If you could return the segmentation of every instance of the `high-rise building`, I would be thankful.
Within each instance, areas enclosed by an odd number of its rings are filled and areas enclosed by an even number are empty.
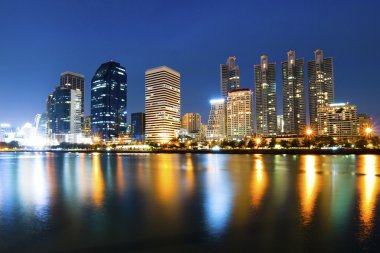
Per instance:
[[[54,94],[49,95],[47,103],[48,127],[48,131],[50,138],[52,135],[62,141],[73,142],[78,142],[77,136],[82,133],[81,114],[81,91],[72,89],[69,85],[65,86],[58,86],[53,93]]]
[[[220,77],[221,89],[222,97],[226,98],[228,92],[240,88],[240,74],[239,67],[236,62],[236,57],[234,56],[229,56],[226,64],[221,64],[220,67]]]
[[[227,128],[226,126],[227,134],[228,139],[242,139],[246,137],[250,137],[253,133],[253,119],[252,114],[253,106],[252,91],[249,89],[237,89],[239,90],[229,91],[227,98],[227,103],[226,118]]]
[[[217,140],[224,139],[225,137],[226,132],[225,125],[225,116],[226,112],[225,101],[222,97],[222,99],[216,99],[210,100],[211,109],[210,110],[208,121],[206,134],[206,138],[209,140]]]
[[[317,129],[318,125],[318,117],[317,113],[319,107],[323,107],[329,104],[334,103],[334,85],[333,62],[333,58],[324,58],[323,51],[319,49],[314,52],[315,54],[315,60],[308,62],[308,71],[309,93],[309,105],[310,121],[310,125],[313,129]]]
[[[81,92],[81,101],[82,101],[80,106],[81,114],[81,119],[80,117],[82,128],[83,130],[84,118],[84,105],[85,83],[85,79],[84,75],[68,71],[66,71],[60,74],[60,86],[69,86],[74,90],[80,90]]]
[[[256,124],[257,134],[263,136],[271,136],[276,135],[277,129],[277,115],[276,92],[276,81],[275,70],[276,66],[275,63],[268,63],[268,56],[262,55],[260,64],[254,66],[255,78],[255,87],[256,117]]]
[[[181,126],[180,117],[180,108],[181,104],[180,93],[180,73],[166,66],[158,67],[146,70],[145,75],[145,102],[146,124],[146,141],[162,143],[165,143],[176,137]]]
[[[182,128],[185,128],[190,134],[195,133],[200,133],[201,129],[201,124],[202,126],[201,119],[201,115],[198,113],[186,113],[182,118]]]
[[[358,136],[358,124],[357,109],[356,105],[345,103],[332,103],[318,108],[318,135],[323,136],[329,136],[342,139],[345,138],[351,139]]]
[[[133,140],[135,140],[143,142],[145,141],[145,113],[141,112],[137,112],[139,113],[132,113],[131,116],[131,136]]]
[[[304,69],[304,59],[296,59],[296,55],[295,51],[288,51],[288,61],[282,63],[282,78],[283,100],[283,108],[284,130],[284,134],[303,135],[306,127],[306,101],[305,92]]]
[[[92,134],[99,137],[104,141],[116,137],[120,134],[126,134],[127,118],[127,76],[126,69],[118,63],[110,60],[109,62],[103,63],[97,70],[91,82],[91,130]]]

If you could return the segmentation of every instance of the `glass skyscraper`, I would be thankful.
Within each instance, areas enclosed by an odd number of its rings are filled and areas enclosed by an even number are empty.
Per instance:
[[[127,74],[125,68],[118,63],[110,60],[109,62],[103,63],[97,70],[91,82],[91,128],[92,134],[106,140],[116,137],[120,134],[126,133],[127,119]]]
[[[240,72],[239,67],[236,62],[236,57],[234,56],[230,56],[227,60],[226,64],[221,64],[220,67],[220,75],[221,89],[222,97],[226,98],[229,91],[232,91],[240,88]]]
[[[303,135],[306,127],[306,103],[305,92],[304,69],[304,59],[296,59],[296,55],[295,51],[288,51],[288,61],[282,63],[282,78],[283,100],[283,109],[284,131],[285,134],[299,135]]]
[[[268,63],[268,56],[262,55],[260,64],[254,66],[255,91],[256,115],[256,122],[257,134],[263,136],[271,136],[276,135],[277,131],[277,116],[276,93],[276,88],[275,63]]]
[[[324,58],[323,51],[319,49],[314,52],[315,54],[315,60],[308,62],[308,71],[309,93],[309,102],[310,124],[312,128],[316,131],[318,128],[318,108],[323,107],[329,104],[334,103],[334,87],[333,64],[333,58]]]
[[[141,112],[137,113],[132,113],[131,116],[131,136],[133,140],[141,141],[144,142],[145,140],[145,113]]]

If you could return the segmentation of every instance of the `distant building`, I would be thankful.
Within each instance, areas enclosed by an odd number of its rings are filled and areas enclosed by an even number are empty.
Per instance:
[[[283,134],[284,132],[284,119],[283,115],[277,115],[277,133],[279,134]]]
[[[145,113],[141,112],[137,112],[139,113],[132,113],[131,116],[131,136],[133,140],[135,140],[143,142],[145,141]]]
[[[306,101],[305,92],[304,69],[304,59],[296,59],[296,55],[295,51],[288,51],[288,61],[282,63],[282,78],[283,100],[283,114],[284,126],[283,133],[288,134],[303,135],[306,128]]]
[[[145,75],[145,94],[146,140],[150,142],[165,143],[176,137],[181,126],[180,117],[180,108],[181,104],[180,91],[180,73],[166,66],[158,67],[146,70]]]
[[[91,137],[91,116],[86,116],[84,120],[84,136],[88,138],[89,137]]]
[[[47,135],[47,118],[46,113],[41,113],[43,114],[37,114],[35,117],[34,125],[36,133],[37,136],[42,137],[46,137]]]
[[[223,99],[212,99],[214,100],[210,100],[211,109],[210,110],[207,127],[206,136],[207,140],[217,140],[224,139],[225,137],[226,132],[225,125],[225,112],[226,114],[225,100]]]
[[[227,128],[226,126],[227,134],[228,139],[242,139],[246,137],[250,137],[253,133],[253,119],[252,114],[253,106],[252,91],[249,89],[237,89],[239,90],[229,91],[227,98],[227,103],[226,118]]]
[[[275,71],[276,67],[275,63],[268,63],[268,56],[262,55],[260,64],[254,66],[255,91],[256,113],[256,124],[257,134],[264,137],[276,135],[277,131],[277,115],[276,92],[276,76]]]
[[[358,136],[358,124],[357,109],[356,105],[345,103],[335,103],[327,105],[318,108],[318,136],[330,136],[335,138],[344,139],[350,139],[354,138]]]
[[[97,70],[91,82],[91,131],[93,135],[98,136],[104,141],[109,140],[116,137],[120,134],[125,134],[127,129],[127,74],[125,68],[118,63],[110,60],[109,62],[103,63]]]
[[[81,116],[81,90],[73,90],[70,86],[58,86],[53,93],[54,94],[49,95],[47,103],[47,122],[49,137],[58,138],[60,142],[64,141],[67,142],[78,142],[78,135],[80,135],[82,131]]]
[[[236,57],[234,56],[229,56],[226,64],[221,64],[220,67],[220,75],[221,89],[222,97],[226,98],[229,91],[235,90],[240,88],[240,72],[239,67],[236,62]]]
[[[318,129],[318,108],[334,103],[334,83],[333,62],[333,58],[324,58],[323,51],[319,49],[314,52],[315,54],[315,60],[308,62],[308,70],[309,92],[309,104],[310,122],[310,126],[314,129]]]
[[[363,114],[358,114],[358,120],[359,134],[362,136],[367,136],[366,129],[369,128],[373,129],[373,121],[372,117],[367,116],[369,115]]]
[[[68,71],[66,71],[60,74],[60,86],[68,86],[72,88],[70,89],[76,90],[80,90],[81,92],[81,103],[80,107],[81,113],[81,126],[82,130],[84,128],[83,123],[84,125],[84,109],[85,83],[85,79],[84,75]]]
[[[200,133],[201,129],[201,115],[198,113],[186,113],[182,118],[182,128],[183,128],[187,129],[188,133]]]

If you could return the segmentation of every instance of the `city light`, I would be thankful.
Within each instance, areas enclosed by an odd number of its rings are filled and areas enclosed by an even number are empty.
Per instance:
[[[312,129],[309,128],[306,130],[306,134],[309,136],[313,134],[313,133]]]

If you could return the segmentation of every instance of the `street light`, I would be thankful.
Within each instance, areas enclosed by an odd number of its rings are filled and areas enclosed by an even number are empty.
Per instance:
[[[366,135],[370,135],[373,131],[373,129],[369,127],[365,128],[365,131]]]
[[[311,136],[313,134],[313,130],[309,128],[306,130],[306,132],[307,136]]]

